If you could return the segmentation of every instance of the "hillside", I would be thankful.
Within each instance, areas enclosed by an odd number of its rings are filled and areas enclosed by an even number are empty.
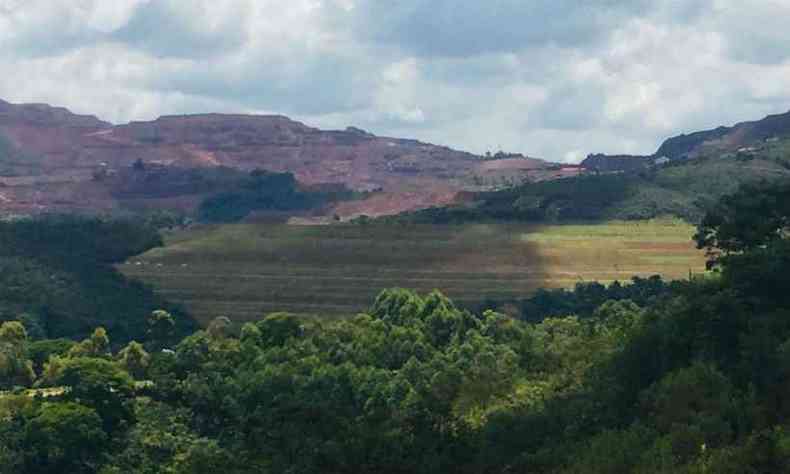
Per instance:
[[[733,192],[744,184],[790,179],[790,113],[769,116],[761,120],[673,137],[665,141],[655,154],[648,156],[591,154],[581,164],[582,174],[565,179],[536,181],[494,192],[480,192],[468,197],[463,203],[421,210],[389,218],[395,222],[450,223],[492,221],[561,222],[616,219],[630,220],[672,216],[694,222],[698,221],[709,207],[723,196]]]
[[[679,217],[691,222],[697,222],[707,209],[722,196],[735,191],[743,184],[767,181],[787,180],[790,176],[790,140],[779,140],[748,151],[676,161],[625,172],[590,173],[572,178],[537,182],[499,191],[477,193],[464,203],[427,209],[387,218],[395,222],[448,223],[499,221],[530,222],[566,222],[616,219],[631,220],[670,216]]]
[[[659,278],[634,278],[630,284],[579,282],[572,291],[544,291],[522,302],[521,318],[490,310],[472,312],[439,291],[419,292],[398,288],[383,290],[353,317],[304,319],[288,313],[254,314],[238,329],[227,316],[214,317],[204,330],[186,330],[174,337],[171,329],[178,318],[166,311],[144,312],[149,330],[135,341],[120,343],[116,328],[97,328],[83,340],[46,339],[27,318],[0,323],[0,472],[12,474],[207,473],[511,474],[664,473],[695,474],[790,473],[790,409],[786,397],[790,376],[790,300],[788,296],[790,185],[778,187],[753,187],[723,199],[698,229],[697,244],[707,249],[717,274],[668,283]],[[98,247],[100,257],[123,257],[123,249]],[[239,294],[220,294],[232,303],[243,299]],[[330,301],[334,289],[316,296]],[[331,226],[329,233],[351,226]],[[573,233],[554,234],[562,240]]]
[[[178,316],[177,329],[182,333],[194,329],[194,321],[179,308],[167,302],[141,283],[126,278],[113,267],[115,263],[162,244],[161,239],[156,230],[140,221],[90,219],[72,216],[48,216],[43,218],[0,222],[0,323],[20,318],[40,337],[65,338],[80,338],[90,334],[95,327],[101,326],[113,332],[119,344],[144,337],[146,330],[144,319],[151,311],[162,308],[169,310]]]
[[[474,307],[484,300],[502,302],[522,299],[542,288],[569,288],[581,281],[610,282],[640,276],[660,275],[668,279],[681,279],[704,270],[704,255],[692,243],[693,226],[677,221],[658,221],[567,226],[507,224],[451,226],[433,225],[395,226],[374,224],[365,225],[300,226],[247,223],[189,229],[167,234],[164,246],[134,257],[117,267],[127,276],[150,285],[169,300],[183,305],[204,326],[219,314],[224,315],[239,323],[279,310],[322,318],[350,316],[364,310],[381,288],[398,287],[427,292],[438,289],[466,307]]]
[[[472,154],[408,139],[379,137],[354,127],[339,131],[320,130],[282,116],[264,116],[209,114],[161,117],[153,121],[137,122],[115,126],[91,116],[76,115],[65,109],[39,104],[16,105],[0,101],[0,213],[24,213],[58,210],[107,211],[138,207],[171,208],[192,212],[202,200],[218,190],[180,188],[179,192],[166,196],[138,187],[134,202],[118,195],[117,189],[128,187],[128,170],[137,162],[163,170],[185,170],[226,168],[246,173],[258,169],[274,172],[291,172],[302,186],[342,185],[353,191],[377,191],[370,201],[327,211],[329,215],[390,214],[453,202],[460,191],[479,189],[481,183],[495,179],[519,182],[532,176],[550,177],[552,173],[544,161],[528,158],[502,160],[497,166]],[[115,178],[97,180],[96,175]]]
[[[633,155],[618,155],[590,154],[582,164],[588,169],[604,172],[619,171],[629,171],[650,166],[658,159],[665,158],[671,161],[723,155],[733,153],[753,152],[780,141],[790,139],[790,112],[782,114],[770,115],[760,120],[741,122],[730,127],[722,126],[713,129],[678,135],[665,140],[654,154],[645,156]]]
[[[325,194],[302,205],[284,208],[246,206],[256,214],[277,212],[281,218],[299,218],[301,222],[329,221],[334,216],[345,220],[360,216],[386,216],[423,210],[429,221],[442,221],[486,217],[524,220],[619,219],[647,218],[668,213],[694,221],[708,204],[743,183],[786,176],[790,167],[786,153],[790,148],[790,113],[670,138],[651,156],[592,154],[577,168],[568,168],[518,154],[499,153],[485,157],[409,139],[380,137],[351,126],[344,130],[321,130],[279,115],[206,114],[163,117],[115,126],[94,117],[43,104],[12,104],[0,100],[0,215],[48,212],[119,212],[169,209],[194,216],[208,200],[234,193],[249,182],[253,170],[292,174],[299,192]],[[584,172],[608,174],[625,172],[626,176],[615,178],[577,177]],[[450,206],[449,216],[435,207]]]
[[[770,115],[761,120],[738,123],[731,127],[721,127],[714,129],[671,138],[664,142],[655,154],[657,156],[666,156],[671,159],[684,158],[692,158],[720,153],[735,152],[742,148],[758,146],[763,143],[790,137],[790,112],[782,114]]]

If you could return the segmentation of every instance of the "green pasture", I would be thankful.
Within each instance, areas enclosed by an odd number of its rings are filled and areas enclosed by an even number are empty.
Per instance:
[[[451,226],[429,225],[358,225],[298,226],[259,224],[235,224],[195,228],[168,235],[166,245],[121,264],[122,272],[151,284],[159,293],[186,306],[202,323],[222,314],[236,321],[254,320],[270,312],[285,311],[305,315],[342,316],[364,311],[382,288],[401,287],[422,291],[441,290],[456,301],[470,303],[489,298],[502,300],[525,297],[540,287],[572,287],[576,282],[596,280],[606,282],[656,274],[673,279],[704,271],[704,256],[691,242],[693,228],[681,221],[658,220],[575,225],[544,225],[482,224]]]

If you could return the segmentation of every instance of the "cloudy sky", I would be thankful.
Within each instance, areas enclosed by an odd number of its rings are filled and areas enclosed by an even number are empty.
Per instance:
[[[417,138],[475,152],[502,149],[556,160],[577,161],[590,152],[653,153],[663,137],[790,110],[790,0],[379,0],[0,0],[0,98],[13,102],[49,102],[118,123],[170,114],[216,111],[227,112],[280,113],[323,128],[363,127],[377,134]]]

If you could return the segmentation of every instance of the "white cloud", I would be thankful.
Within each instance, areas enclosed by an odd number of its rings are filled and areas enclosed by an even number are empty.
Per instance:
[[[359,0],[0,0],[0,98],[16,102],[45,101],[120,122],[166,114],[210,111],[277,112],[323,127],[355,125],[386,135],[409,136],[478,152],[500,148],[560,160],[579,160],[586,152],[651,153],[667,135],[751,119],[789,109],[790,31],[783,23],[790,13],[788,0],[758,0],[747,4],[733,0],[562,1],[406,0],[397,3]]]

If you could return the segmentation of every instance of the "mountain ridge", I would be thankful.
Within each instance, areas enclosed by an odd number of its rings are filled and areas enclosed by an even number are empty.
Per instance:
[[[656,160],[665,158],[671,161],[696,158],[718,154],[737,153],[740,149],[757,146],[768,140],[786,138],[790,137],[790,111],[784,113],[770,114],[759,120],[739,122],[731,126],[720,126],[715,128],[688,133],[683,133],[665,139],[652,155],[624,155],[590,154],[581,164],[591,170],[604,171],[626,171],[648,166]],[[635,162],[624,161],[622,157],[631,157]]]
[[[476,181],[541,179],[553,175],[548,163],[526,157],[517,163],[505,163],[494,170],[481,156],[412,139],[380,137],[355,127],[338,130],[321,130],[281,115],[220,114],[164,115],[152,121],[136,121],[115,125],[92,116],[75,114],[64,108],[38,104],[11,104],[4,101],[0,107],[0,138],[6,142],[6,158],[0,157],[0,185],[4,185],[0,202],[0,213],[22,213],[58,210],[112,211],[125,208],[113,195],[113,187],[125,187],[115,179],[96,182],[96,174],[121,176],[137,162],[178,169],[229,167],[244,173],[256,170],[292,174],[304,186],[342,185],[354,191],[378,193],[368,201],[341,206],[333,211],[341,216],[360,214],[376,215],[395,213],[450,203],[461,193],[477,188]],[[204,196],[186,195],[172,202],[152,201],[151,206],[171,206],[190,212]]]
[[[203,200],[222,190],[206,184],[206,173],[195,173],[189,170],[232,170],[237,173],[249,173],[255,170],[293,174],[301,187],[327,189],[338,186],[363,195],[364,199],[338,203],[322,211],[325,216],[351,218],[362,215],[381,216],[469,202],[474,194],[529,183],[568,177],[590,171],[603,173],[636,172],[669,163],[689,162],[701,158],[755,154],[771,142],[790,138],[790,112],[770,115],[762,119],[670,137],[651,155],[617,155],[591,154],[576,168],[515,154],[501,153],[486,157],[413,139],[379,136],[351,126],[343,130],[323,130],[279,114],[206,113],[162,116],[150,121],[139,120],[115,125],[91,115],[75,114],[65,108],[41,104],[13,104],[0,99],[0,215],[63,211],[108,212],[135,209],[171,209],[192,214]],[[148,165],[148,171],[142,174],[129,171]],[[770,169],[772,173],[784,173],[784,168]]]

